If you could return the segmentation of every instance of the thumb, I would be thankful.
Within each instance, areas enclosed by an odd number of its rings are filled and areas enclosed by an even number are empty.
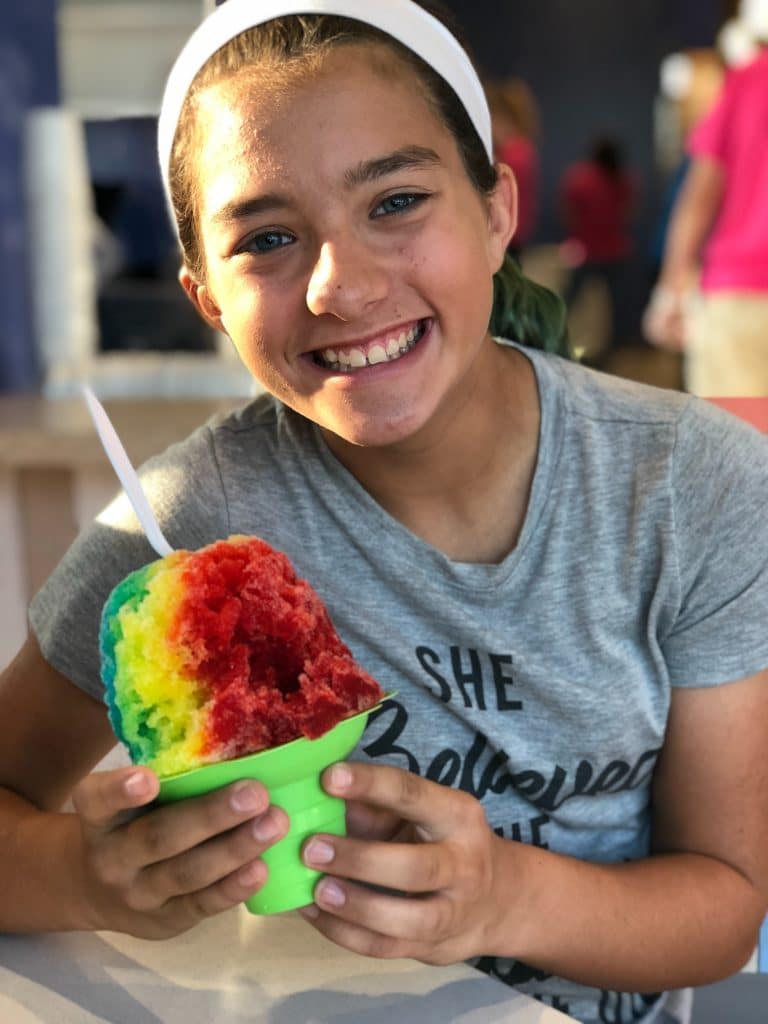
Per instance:
[[[151,803],[160,791],[158,777],[149,769],[141,766],[131,766],[110,771],[91,773],[73,790],[72,799],[75,810],[85,824],[98,831],[107,832],[135,816],[136,811]]]
[[[448,838],[456,831],[457,823],[463,821],[463,816],[477,801],[468,794],[422,778],[401,768],[355,761],[333,765],[323,773],[322,780],[326,791],[343,799],[369,805],[378,811],[390,813],[413,824],[421,838],[436,841]]]

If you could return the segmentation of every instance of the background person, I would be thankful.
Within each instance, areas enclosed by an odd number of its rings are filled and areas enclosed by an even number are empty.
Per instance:
[[[691,161],[671,216],[661,271],[643,320],[646,337],[657,346],[684,352],[685,380],[688,391],[705,396],[760,396],[768,394],[768,1],[744,0],[740,15],[761,45],[753,61],[730,70],[714,109],[698,123],[687,144]]]
[[[577,162],[566,169],[560,181],[560,207],[567,241],[562,250],[569,255],[571,268],[564,290],[564,300],[569,308],[576,302],[587,282],[596,278],[604,283],[610,303],[612,345],[628,341],[630,334],[631,297],[628,287],[629,263],[634,247],[631,225],[638,192],[636,177],[627,169],[623,148],[618,140],[610,136],[595,138],[589,147],[586,159]]]
[[[521,78],[513,77],[487,84],[486,90],[492,119],[493,142],[495,158],[512,168],[517,186],[517,223],[509,248],[510,253],[520,259],[523,252],[533,239],[537,225],[540,183],[540,164],[538,151],[539,121],[538,106],[531,88]]]

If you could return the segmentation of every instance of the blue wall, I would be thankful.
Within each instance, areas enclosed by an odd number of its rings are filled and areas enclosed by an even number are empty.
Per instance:
[[[630,331],[639,336],[641,315],[657,268],[654,256],[667,181],[660,179],[654,163],[653,108],[659,82],[659,68],[662,58],[681,49],[713,46],[720,26],[733,10],[733,0],[453,0],[445,0],[463,26],[482,72],[493,77],[519,75],[530,85],[539,103],[541,119],[541,198],[536,242],[561,241],[565,232],[559,220],[558,183],[566,165],[582,157],[586,146],[595,136],[609,134],[619,138],[643,186],[635,226],[636,248],[626,299]]]
[[[564,166],[581,155],[586,141],[595,134],[610,131],[621,137],[646,186],[638,224],[638,286],[643,284],[642,255],[648,251],[660,201],[662,182],[657,181],[653,162],[652,101],[657,90],[659,62],[664,55],[686,47],[710,45],[733,0],[642,0],[630,4],[616,0],[445,0],[463,24],[483,71],[493,75],[518,74],[528,81],[539,99],[542,118],[542,212],[538,235],[543,242],[558,239],[561,233],[557,219],[556,190]],[[38,383],[31,318],[21,164],[21,133],[25,113],[30,107],[58,102],[55,20],[56,0],[0,0],[0,311],[0,391],[32,390]],[[55,223],[46,238],[35,240],[37,245],[57,244]]]
[[[28,269],[29,256],[24,217],[24,193],[22,175],[22,136],[25,114],[30,107],[58,103],[58,83],[55,35],[55,0],[23,0],[19,4],[4,0],[0,6],[0,392],[33,390],[38,384],[38,369],[34,349]],[[56,245],[56,227],[54,223],[47,238],[35,240],[35,244]]]
[[[482,70],[491,76],[520,75],[532,87],[541,107],[542,137],[543,207],[539,233],[546,241],[558,237],[555,196],[557,182],[566,164],[582,156],[585,144],[593,135],[609,132],[620,137],[645,183],[644,222],[649,225],[657,200],[653,155],[652,104],[658,89],[659,63],[663,57],[682,48],[711,46],[730,5],[728,0],[522,0],[446,0],[463,25]]]

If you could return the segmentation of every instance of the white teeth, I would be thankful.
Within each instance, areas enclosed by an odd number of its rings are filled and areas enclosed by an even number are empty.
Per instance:
[[[361,349],[355,348],[337,351],[330,348],[323,350],[316,358],[324,363],[328,368],[345,371],[361,368],[367,365],[375,365],[389,361],[395,361],[411,349],[421,333],[418,324],[407,332],[403,331],[398,337],[390,337],[385,344],[377,343],[370,348],[366,355]]]

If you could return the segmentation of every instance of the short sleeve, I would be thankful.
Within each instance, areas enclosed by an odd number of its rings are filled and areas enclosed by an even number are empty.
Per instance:
[[[98,638],[101,610],[111,590],[126,574],[158,558],[148,543],[125,495],[121,493],[93,522],[81,532],[50,577],[33,598],[29,610],[29,622],[48,663],[94,698],[102,699]],[[206,426],[145,464],[140,471],[142,483],[163,533],[174,548],[197,548],[229,534],[229,525],[226,504],[215,454],[212,431]]]
[[[713,685],[745,677],[768,667],[768,437],[708,402],[692,398],[679,420],[670,483],[674,525],[674,543],[678,584],[677,611],[672,625],[662,643],[672,685],[687,686]]]
[[[727,134],[730,117],[730,91],[726,84],[712,108],[694,127],[688,139],[686,147],[687,153],[694,158],[708,157],[720,162],[724,162],[726,157]]]

